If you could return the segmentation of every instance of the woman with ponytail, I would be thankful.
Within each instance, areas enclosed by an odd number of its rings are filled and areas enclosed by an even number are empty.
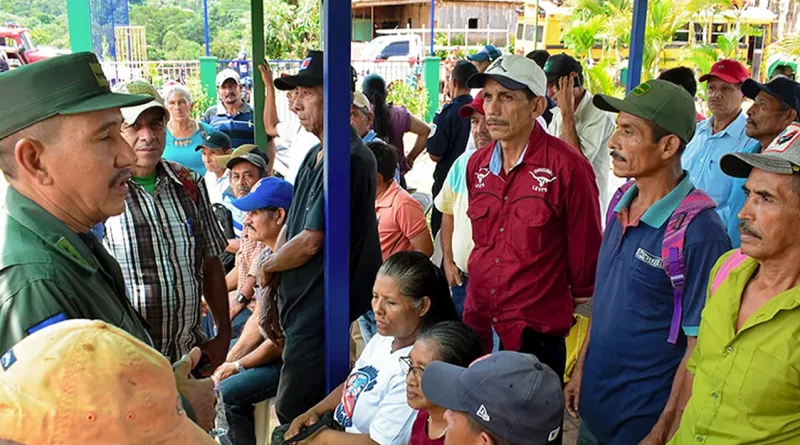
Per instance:
[[[416,412],[408,405],[406,395],[406,373],[401,359],[408,356],[418,336],[423,329],[442,321],[458,320],[445,275],[425,255],[417,252],[399,252],[389,258],[380,268],[373,289],[372,308],[375,314],[378,332],[366,346],[346,381],[312,409],[295,419],[285,434],[285,438],[290,438],[323,419],[329,418],[326,413],[333,412],[333,419],[343,431],[331,428],[321,430],[311,438],[309,444],[382,444],[405,445],[409,443]]]
[[[362,86],[362,91],[368,99],[373,108],[374,117],[373,128],[379,138],[398,148],[400,173],[402,178],[413,166],[413,161],[421,152],[425,150],[430,128],[425,122],[410,113],[404,106],[387,103],[387,86],[383,78],[377,74],[371,74],[364,79]],[[411,132],[417,135],[416,143],[407,157],[403,137],[405,132]]]

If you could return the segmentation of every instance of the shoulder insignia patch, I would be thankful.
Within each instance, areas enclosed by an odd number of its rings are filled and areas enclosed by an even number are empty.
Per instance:
[[[437,127],[437,124],[433,123],[431,126],[431,129],[429,135],[428,134],[428,139],[431,139],[435,135]]]
[[[62,237],[55,243],[58,248],[67,253],[67,254],[86,266],[91,267],[87,260],[82,256],[71,242],[64,237]]]

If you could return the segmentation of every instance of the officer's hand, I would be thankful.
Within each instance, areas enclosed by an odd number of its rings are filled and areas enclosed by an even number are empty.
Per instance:
[[[215,408],[215,398],[213,392],[214,386],[214,382],[209,378],[197,380],[190,376],[190,372],[199,362],[202,354],[200,349],[196,347],[191,350],[189,354],[184,355],[180,360],[173,364],[173,370],[178,391],[190,404],[196,416],[196,423],[206,431],[210,431],[214,427],[213,423],[216,415]]]

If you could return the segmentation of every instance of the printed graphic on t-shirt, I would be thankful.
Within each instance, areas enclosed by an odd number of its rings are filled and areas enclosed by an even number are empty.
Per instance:
[[[358,398],[362,393],[371,391],[376,385],[379,371],[374,366],[367,366],[359,369],[351,374],[346,381],[341,401],[336,410],[335,417],[338,423],[345,428],[352,427],[352,418]]]

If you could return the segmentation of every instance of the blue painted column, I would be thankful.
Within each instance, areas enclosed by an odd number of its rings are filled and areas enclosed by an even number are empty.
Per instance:
[[[647,0],[634,0],[634,4],[630,45],[628,71],[627,76],[626,92],[629,92],[641,83],[641,72],[643,61],[644,42],[647,14]]]
[[[431,0],[430,5],[430,50],[429,57],[434,57],[434,36],[435,14],[435,0]]]
[[[326,367],[326,381],[328,393],[332,391],[348,377],[350,349],[349,318],[350,273],[349,266],[350,228],[350,152],[349,145],[350,129],[349,116],[351,97],[350,43],[351,39],[351,0],[325,0],[323,6],[324,78],[324,188],[326,228],[324,240]]]

